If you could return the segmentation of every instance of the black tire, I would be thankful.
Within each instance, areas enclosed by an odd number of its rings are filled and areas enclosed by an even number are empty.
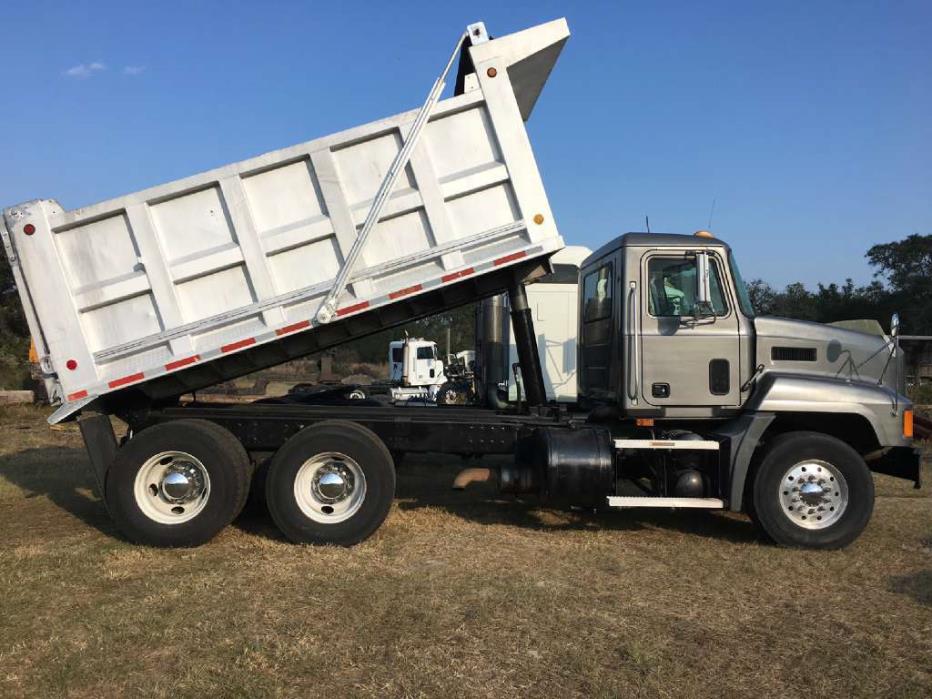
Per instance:
[[[266,483],[267,505],[272,518],[288,539],[295,543],[326,544],[350,546],[363,541],[375,532],[386,518],[394,498],[395,486],[395,469],[391,453],[377,435],[363,426],[353,422],[334,420],[319,423],[304,429],[285,443],[272,459]],[[349,457],[362,472],[365,480],[365,494],[357,510],[347,519],[333,523],[314,520],[303,511],[296,498],[295,483],[302,466],[316,455],[334,451]]]
[[[251,468],[248,456],[241,444],[231,433],[214,423],[202,420],[178,420],[152,426],[135,435],[119,451],[107,474],[105,492],[107,507],[118,528],[131,540],[141,544],[163,547],[193,547],[207,542],[231,522],[242,510],[248,496]],[[155,520],[145,513],[137,501],[135,490],[136,478],[143,466],[154,456],[169,451],[185,452],[199,460],[209,476],[210,490],[202,510],[192,519],[179,523],[167,524]]]
[[[446,381],[438,390],[436,399],[437,405],[456,405],[458,406],[467,405],[470,401],[469,391],[467,385],[453,381]]]
[[[785,546],[830,549],[843,548],[855,540],[869,523],[874,503],[874,485],[872,475],[860,454],[847,444],[827,434],[800,431],[779,435],[768,447],[755,473],[749,513],[762,532],[775,543]],[[813,507],[790,503],[788,508],[795,507],[799,511],[793,515],[784,510],[781,493],[793,498],[793,483],[789,481],[787,474],[794,466],[808,460],[815,460],[831,465],[844,479],[848,494],[847,503],[836,520],[823,528],[807,529],[800,520],[829,516],[827,502],[824,513]]]

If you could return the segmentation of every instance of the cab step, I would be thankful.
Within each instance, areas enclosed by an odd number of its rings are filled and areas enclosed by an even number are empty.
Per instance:
[[[720,448],[720,443],[712,440],[665,440],[643,439],[615,439],[614,444],[616,449],[679,450],[691,450],[718,451]]]
[[[634,496],[608,496],[607,500],[610,507],[628,508],[687,508],[710,509],[724,509],[725,503],[721,499],[713,498],[669,497]]]

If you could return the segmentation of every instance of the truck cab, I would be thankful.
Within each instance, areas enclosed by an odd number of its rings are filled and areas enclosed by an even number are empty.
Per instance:
[[[626,437],[625,430],[639,429],[643,441],[622,439],[626,448],[654,449],[665,443],[683,448],[682,440],[709,440],[725,450],[704,475],[713,487],[698,485],[694,492],[712,494],[733,510],[760,510],[762,503],[774,504],[768,492],[755,493],[756,483],[769,482],[762,469],[783,473],[771,485],[785,499],[783,516],[773,515],[765,528],[771,537],[790,543],[825,546],[831,539],[828,513],[836,507],[819,500],[816,507],[803,507],[797,479],[832,473],[825,480],[825,498],[847,496],[828,487],[831,482],[858,482],[860,502],[850,505],[869,516],[873,496],[866,469],[920,482],[919,458],[912,446],[912,405],[905,396],[905,359],[898,345],[898,317],[892,318],[890,333],[853,330],[849,327],[756,315],[730,246],[705,231],[692,235],[628,233],[589,255],[580,268],[579,363],[580,405],[612,427],[613,438]],[[852,463],[848,481],[833,463]],[[787,519],[796,526],[781,534]],[[675,485],[667,491],[663,494],[680,495]]]
[[[734,254],[727,244],[705,232],[694,235],[627,233],[586,258],[580,270],[579,350],[580,393],[587,406],[610,405],[626,416],[671,419],[722,419],[753,411],[852,414],[864,418],[879,436],[896,431],[885,423],[900,419],[906,407],[904,358],[896,343],[896,330],[869,332],[815,322],[756,316]],[[869,408],[863,407],[869,393]]]
[[[702,236],[630,233],[602,247],[584,261],[580,270],[579,357],[580,395],[587,405],[611,404],[630,416],[705,418],[737,413],[748,394],[741,390],[754,371],[753,342],[753,314],[747,292],[727,244],[706,234]]]

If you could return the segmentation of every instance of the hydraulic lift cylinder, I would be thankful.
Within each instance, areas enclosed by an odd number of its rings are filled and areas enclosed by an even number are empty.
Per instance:
[[[537,344],[537,338],[534,330],[532,313],[529,307],[525,288],[523,284],[515,283],[509,289],[509,301],[511,309],[511,317],[514,335],[524,388],[529,406],[540,406],[546,404],[546,392]]]

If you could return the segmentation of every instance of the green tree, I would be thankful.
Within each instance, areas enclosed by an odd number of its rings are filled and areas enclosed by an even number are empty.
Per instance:
[[[5,254],[0,249],[0,388],[17,389],[26,386],[29,379],[28,360],[29,332],[8,260]]]
[[[932,235],[913,234],[902,240],[873,246],[865,253],[871,265],[877,268],[876,276],[885,280],[892,292],[902,318],[903,333],[926,335],[932,335]]]

